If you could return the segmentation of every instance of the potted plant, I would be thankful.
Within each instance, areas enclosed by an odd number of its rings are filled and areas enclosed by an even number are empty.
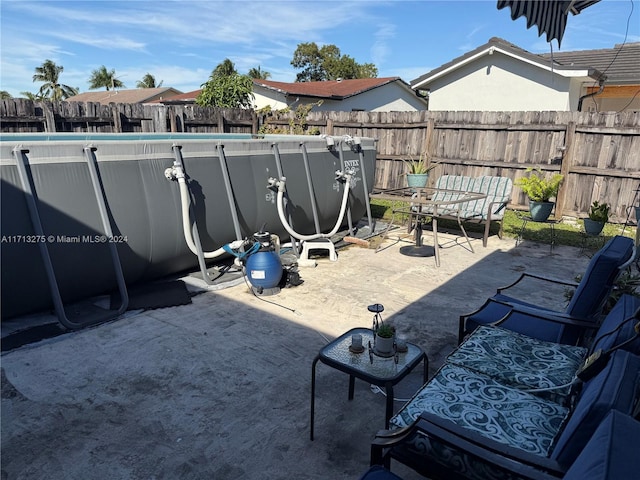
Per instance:
[[[422,188],[426,186],[428,180],[429,172],[437,166],[439,162],[429,164],[429,160],[430,156],[424,150],[420,155],[418,159],[414,159],[410,153],[408,159],[403,158],[403,161],[408,168],[407,174],[407,183],[409,187],[413,187]]]
[[[585,232],[589,235],[599,235],[607,222],[608,222],[610,209],[609,205],[605,203],[600,204],[598,201],[594,201],[591,206],[588,214],[588,218],[584,219]]]
[[[394,336],[395,332],[392,326],[385,323],[381,323],[376,331],[375,348],[380,353],[387,354],[393,351]]]
[[[550,199],[556,197],[563,179],[563,175],[557,173],[552,175],[551,178],[545,178],[540,169],[533,171],[530,167],[526,172],[530,172],[529,176],[517,179],[514,184],[520,187],[529,199],[529,209],[532,220],[538,222],[543,222],[547,220],[553,208],[554,204]]]

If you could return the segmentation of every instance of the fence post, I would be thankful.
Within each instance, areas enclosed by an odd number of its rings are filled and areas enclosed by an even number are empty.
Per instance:
[[[326,134],[329,135],[333,135],[334,129],[334,123],[333,119],[327,117],[326,122]]]
[[[48,101],[43,101],[41,104],[43,108],[43,111],[45,119],[45,128],[47,132],[57,132],[56,126],[55,117],[53,110],[53,105]]]
[[[217,114],[218,132],[221,133],[225,133],[225,119],[222,107],[217,109]]]
[[[427,157],[430,157],[432,153],[432,143],[433,136],[435,129],[435,121],[432,117],[427,120],[427,125],[424,142],[423,150],[427,155]]]
[[[252,111],[252,135],[257,135],[259,131],[259,119],[256,110]]]
[[[562,218],[563,213],[566,193],[567,189],[566,184],[569,171],[574,162],[576,123],[575,121],[570,121],[567,125],[565,132],[565,146],[564,155],[562,156],[562,160],[560,174],[562,174],[564,179],[556,199],[556,209],[555,213],[556,217]]]
[[[119,108],[118,109],[118,104],[112,102],[111,106],[113,118],[113,129],[114,133],[122,133],[122,125]]]

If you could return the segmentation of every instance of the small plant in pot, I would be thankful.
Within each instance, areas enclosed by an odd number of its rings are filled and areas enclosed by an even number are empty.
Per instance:
[[[610,208],[607,203],[600,204],[598,201],[594,201],[591,206],[588,214],[588,218],[584,219],[585,232],[589,235],[599,235],[609,219]]]
[[[422,152],[418,159],[414,159],[411,154],[408,155],[409,159],[403,159],[403,161],[407,167],[407,183],[409,187],[415,187],[422,188],[426,186],[429,174],[438,164],[438,162],[429,164],[429,156],[426,152]]]
[[[564,178],[563,175],[557,173],[552,175],[551,178],[546,178],[540,169],[526,169],[530,172],[529,176],[517,179],[514,184],[522,189],[529,199],[529,209],[532,220],[538,222],[543,222],[547,220],[555,204],[549,200],[557,196],[560,186]]]
[[[390,353],[393,351],[393,347],[395,331],[391,325],[385,323],[381,323],[376,331],[376,337],[375,344],[376,350],[380,353]]]

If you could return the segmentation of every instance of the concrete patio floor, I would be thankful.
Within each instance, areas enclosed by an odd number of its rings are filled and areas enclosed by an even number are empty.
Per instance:
[[[589,258],[573,247],[556,247],[550,255],[549,246],[526,242],[515,248],[515,240],[490,237],[488,249],[476,238],[472,254],[455,234],[441,235],[442,266],[436,269],[433,257],[418,258],[401,255],[398,249],[407,243],[385,240],[381,252],[355,245],[340,249],[337,263],[321,257],[316,268],[300,269],[303,285],[284,289],[278,295],[256,299],[243,284],[194,296],[190,305],[129,313],[116,321],[29,344],[2,354],[2,480],[113,479],[356,479],[368,468],[370,441],[384,423],[385,398],[364,382],[356,381],[355,400],[347,401],[348,376],[324,365],[318,364],[316,407],[315,441],[309,440],[309,410],[312,361],[322,346],[350,328],[371,326],[368,304],[381,303],[386,308],[383,316],[429,354],[432,374],[456,344],[458,316],[477,307],[500,286],[510,283],[524,270],[569,280],[584,271]],[[395,398],[406,399],[422,384],[419,367],[396,387]],[[536,290],[532,301],[562,308],[562,291]],[[396,464],[391,468],[408,480],[420,477]]]

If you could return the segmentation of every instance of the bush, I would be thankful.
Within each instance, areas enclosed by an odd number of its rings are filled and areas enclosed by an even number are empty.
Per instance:
[[[560,174],[555,174],[549,179],[544,177],[541,170],[537,169],[535,172],[531,169],[527,169],[527,172],[531,172],[529,176],[520,178],[515,181],[514,184],[522,189],[531,201],[540,202],[548,202],[550,198],[556,197],[564,177]]]

